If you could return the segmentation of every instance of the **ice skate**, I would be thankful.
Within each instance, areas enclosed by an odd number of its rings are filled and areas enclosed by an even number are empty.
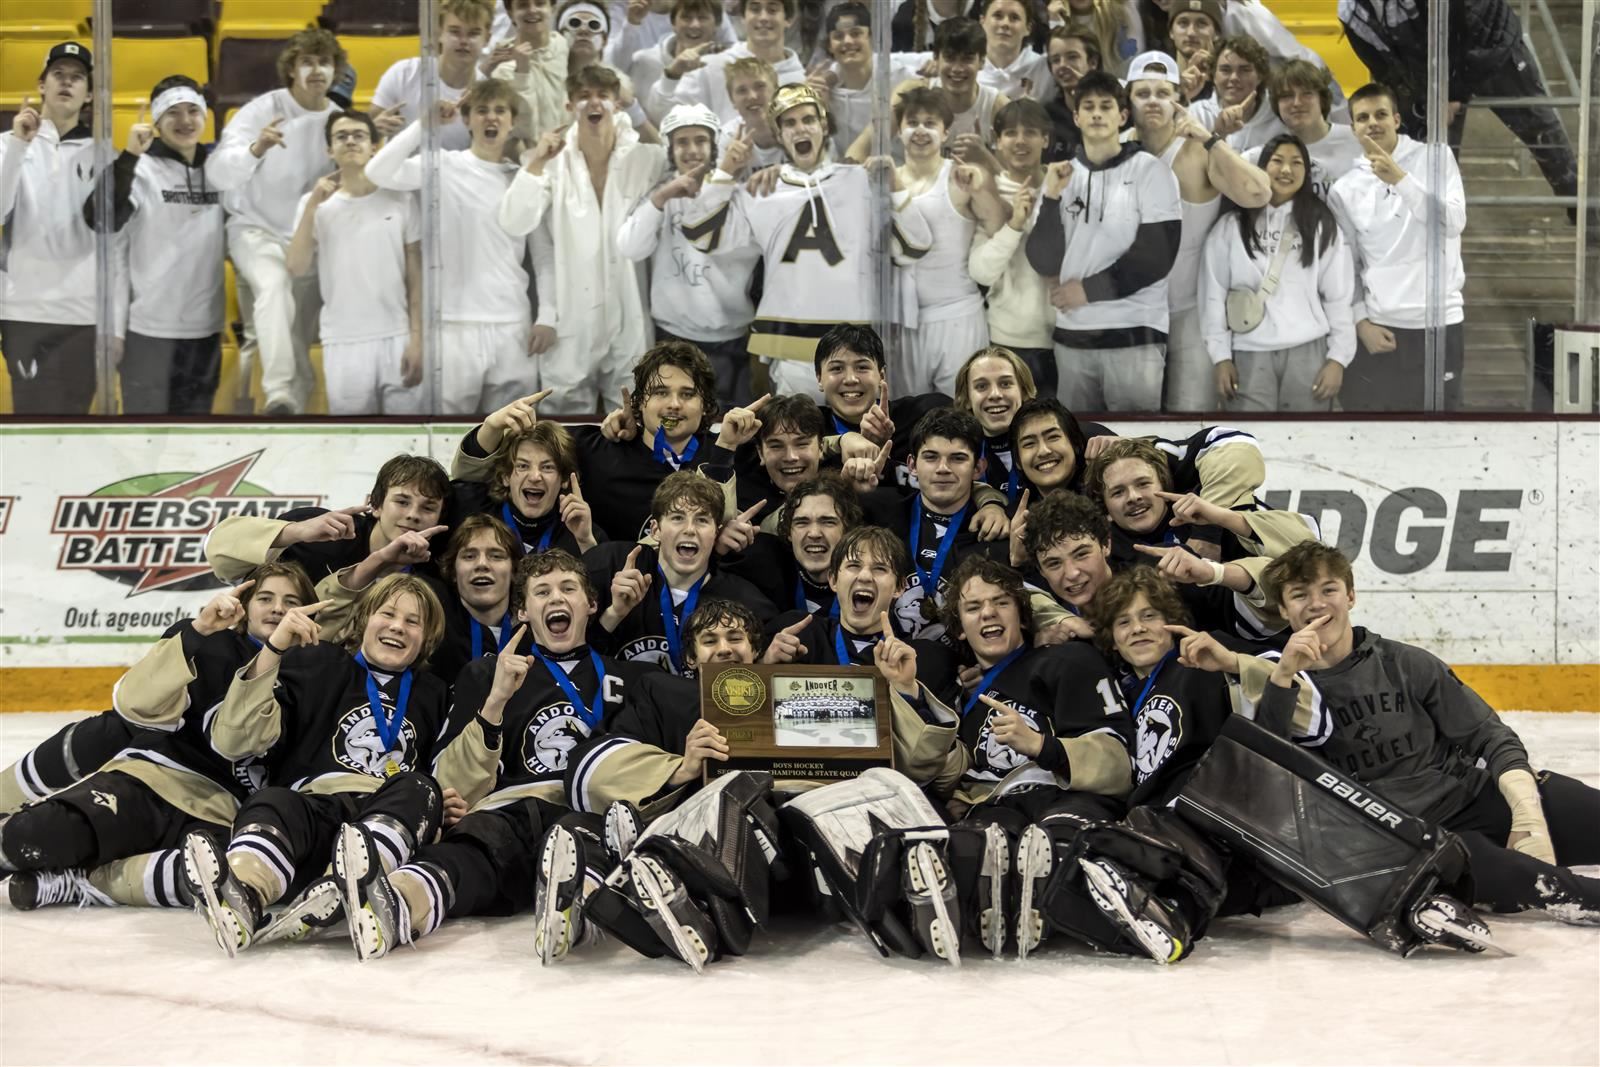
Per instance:
[[[1474,953],[1480,953],[1491,950],[1500,955],[1513,955],[1493,940],[1488,927],[1469,907],[1454,898],[1438,893],[1422,898],[1412,907],[1409,918],[1412,928],[1426,941]]]
[[[1006,904],[1008,895],[1006,889],[1011,867],[1009,843],[1005,829],[992,823],[984,827],[984,848],[980,873],[977,884],[977,910],[981,942],[994,959],[1001,959],[1006,939]]]
[[[586,927],[581,908],[581,900],[584,872],[579,845],[574,835],[567,827],[557,824],[549,830],[543,845],[538,873],[535,907],[535,948],[543,965],[548,965],[565,957],[570,948],[584,939]]]
[[[24,911],[55,905],[73,905],[77,907],[102,906],[116,906],[116,902],[91,884],[83,868],[71,868],[57,871],[33,871],[13,873],[9,878],[7,886],[10,905],[15,910]]]
[[[956,890],[938,850],[931,841],[909,841],[904,856],[904,889],[906,898],[911,907],[918,937],[925,949],[954,966],[960,967],[959,928],[952,917],[956,907]]]
[[[335,935],[344,924],[345,912],[343,900],[337,881],[330,877],[318,880],[301,893],[287,906],[275,912],[254,939],[257,944],[285,941],[296,942]]]
[[[652,929],[673,952],[698,974],[715,953],[717,942],[714,921],[690,897],[687,890],[672,870],[652,856],[633,853],[627,861],[631,893]]]
[[[1036,902],[1054,867],[1053,843],[1048,834],[1038,825],[1028,825],[1019,837],[1016,858],[1016,868],[1020,885],[1016,932],[1018,957],[1023,961],[1042,941],[1044,930],[1043,916]]]
[[[637,807],[631,802],[620,800],[611,802],[605,813],[603,838],[606,849],[615,863],[622,863],[635,844],[645,824],[645,820]]]
[[[334,877],[341,892],[348,921],[350,937],[358,958],[364,961],[384,957],[396,944],[410,942],[410,918],[405,902],[389,883],[379,857],[376,843],[364,827],[359,823],[342,825],[336,844],[334,856]]]
[[[219,945],[231,957],[248,948],[262,920],[262,908],[255,890],[241,882],[232,872],[218,842],[205,833],[190,833],[184,841],[183,877],[197,910],[204,914]]]
[[[1155,962],[1164,965],[1175,962],[1182,957],[1188,938],[1187,926],[1175,912],[1115,862],[1104,859],[1080,858],[1078,862],[1084,873],[1091,898],[1098,907],[1138,943]]]

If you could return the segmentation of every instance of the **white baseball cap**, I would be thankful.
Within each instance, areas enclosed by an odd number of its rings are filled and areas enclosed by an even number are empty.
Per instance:
[[[1140,80],[1163,80],[1175,85],[1181,85],[1180,68],[1177,61],[1170,54],[1157,50],[1140,53],[1130,63],[1124,85]]]

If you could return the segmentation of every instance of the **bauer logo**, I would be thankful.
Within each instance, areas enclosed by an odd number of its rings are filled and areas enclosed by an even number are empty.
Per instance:
[[[131,587],[129,596],[156,590],[182,591],[217,587],[205,555],[206,537],[219,522],[234,516],[275,518],[290,510],[317,505],[323,496],[311,493],[277,494],[244,478],[263,453],[259,450],[203,472],[160,472],[123,479],[82,496],[58,497],[51,532],[64,538],[58,565],[59,570],[87,570]]]
[[[1316,780],[1317,784],[1339,797],[1381,824],[1397,830],[1401,824],[1400,816],[1389,809],[1386,805],[1363,792],[1357,787],[1328,772],[1322,772]]]

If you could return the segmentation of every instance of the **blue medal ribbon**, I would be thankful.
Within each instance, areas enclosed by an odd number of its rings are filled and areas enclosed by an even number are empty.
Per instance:
[[[502,517],[508,528],[515,532],[520,540],[522,536],[522,528],[515,516],[511,506],[508,501],[502,505]],[[557,523],[552,521],[547,527],[537,543],[528,554],[547,551],[549,549]],[[530,547],[524,542],[525,552]]]
[[[689,443],[681,455],[673,451],[668,441],[665,429],[659,426],[654,439],[653,456],[656,461],[668,464],[676,470],[680,470],[691,461],[698,451],[701,442],[697,436],[691,438]]]
[[[849,648],[844,637],[843,625],[835,627],[834,639],[837,664],[843,666],[854,665],[854,661],[849,654]],[[881,640],[883,636],[879,636],[871,638],[874,644]]]
[[[680,616],[677,612],[664,570],[659,565],[656,569],[660,580],[659,602],[670,658],[676,674],[683,670]],[[686,620],[695,610],[706,575],[702,575],[688,591],[683,604],[681,618]]]
[[[1019,465],[1014,447],[1011,451],[1012,459],[1005,488],[1008,504],[1015,505],[1020,495]],[[988,458],[988,444],[986,440],[980,448],[979,459]]]
[[[831,416],[836,434],[840,436],[853,432],[857,432],[847,425],[837,414],[830,411]]]
[[[1165,655],[1152,671],[1146,680],[1133,707],[1133,717],[1137,718],[1138,713],[1147,699],[1159,675],[1164,667],[1177,656],[1178,651],[1175,647]]]
[[[475,660],[484,655],[484,638],[489,629],[468,615],[471,632],[471,658]],[[508,609],[500,623],[498,640],[495,647],[496,652],[503,650],[512,636],[512,616]]]
[[[979,684],[971,696],[967,699],[962,708],[962,716],[967,715],[979,701],[979,697],[988,690],[998,676],[1024,653],[1029,649],[1025,644],[1010,653],[988,670],[981,678]]]
[[[795,609],[809,613],[812,612],[809,599],[806,594],[806,587],[802,577],[797,574],[795,585]],[[830,618],[839,618],[839,603],[836,595],[829,609]]]
[[[932,569],[927,571],[921,566],[919,549],[924,516],[924,510],[920,495],[916,499],[910,538],[911,557],[926,597],[936,599],[939,578],[970,506],[970,500],[953,516],[949,517],[946,530],[940,541]]]
[[[589,654],[597,675],[598,680],[593,710],[585,703],[571,679],[559,664],[547,659],[535,646],[534,653],[586,725],[592,731],[597,727],[602,713],[606,675],[602,660],[592,649]]]
[[[249,642],[258,650],[264,647],[264,643],[246,631],[244,635]]]
[[[408,668],[400,673],[400,683],[392,719],[386,717],[381,699],[381,690],[363,653],[358,652],[354,661],[367,673],[366,688],[370,707],[377,731],[387,753],[394,751],[394,743],[400,732],[404,722],[413,680],[413,671]]]

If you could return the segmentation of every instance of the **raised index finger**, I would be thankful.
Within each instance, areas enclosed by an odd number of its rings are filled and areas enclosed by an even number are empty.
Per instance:
[[[1318,631],[1332,619],[1333,615],[1325,615],[1316,619],[1309,623],[1306,628],[1314,631]]]
[[[256,579],[250,579],[234,587],[230,591],[231,595],[236,598],[240,597],[256,583]]]
[[[144,124],[149,121],[150,113],[150,100],[147,98],[141,100],[139,113],[136,119],[136,124]]]
[[[1006,714],[1014,714],[1014,709],[996,699],[991,697],[986,694],[980,694],[978,699],[993,709]]]
[[[753,413],[759,412],[772,398],[771,392],[765,394],[747,406],[747,410]]]
[[[1165,491],[1157,491],[1157,495],[1163,499],[1174,502],[1183,499],[1187,494]]]
[[[1164,629],[1169,632],[1184,637],[1196,636],[1196,631],[1184,626],[1173,624],[1164,624]]]
[[[303,606],[298,609],[302,615],[310,616],[335,602],[331,599],[316,602],[312,604]]]
[[[625,564],[625,569],[637,569],[637,558],[642,546],[636,545],[627,557]]]
[[[534,407],[552,394],[553,389],[546,389],[522,398],[522,402]]]
[[[1175,550],[1174,548],[1157,546],[1150,546],[1139,544],[1133,546],[1135,550],[1158,558],[1164,558],[1171,552]]]
[[[528,627],[526,623],[522,623],[513,634],[509,642],[505,647],[513,651],[519,647],[525,637]]]
[[[439,524],[421,531],[422,538],[429,540],[450,529],[447,525]]]
[[[800,620],[783,629],[782,632],[791,636],[798,636],[800,632],[810,625],[812,619],[808,616]]]
[[[571,475],[569,480],[571,496],[580,501],[584,500],[581,490],[578,475],[575,473]]]

